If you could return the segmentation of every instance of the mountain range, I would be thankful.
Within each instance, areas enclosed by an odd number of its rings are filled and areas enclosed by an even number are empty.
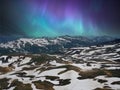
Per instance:
[[[110,44],[115,43],[119,43],[120,41],[120,39],[118,39],[111,37],[105,36],[99,37],[95,37],[91,38],[80,36],[72,36],[64,35],[66,36],[62,36],[51,38],[46,37],[38,38],[27,38],[11,39],[7,39],[6,42],[3,42],[3,40],[0,40],[1,41],[0,44],[0,53],[4,54],[9,53],[33,53],[37,54],[42,53],[48,53],[52,54],[56,53],[54,54],[60,53],[58,54],[63,53],[64,53],[65,50],[70,48],[77,47],[89,46],[98,45]]]

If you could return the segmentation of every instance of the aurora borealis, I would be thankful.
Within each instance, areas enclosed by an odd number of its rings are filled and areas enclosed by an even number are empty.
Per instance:
[[[120,10],[119,8],[120,4],[119,0],[2,0],[2,8],[1,13],[2,11],[1,17],[2,15],[1,22],[0,35],[7,36],[14,36],[37,37],[41,37],[46,36],[51,37],[65,35],[71,35],[90,36],[100,36],[105,35],[116,36],[118,37],[120,33]]]

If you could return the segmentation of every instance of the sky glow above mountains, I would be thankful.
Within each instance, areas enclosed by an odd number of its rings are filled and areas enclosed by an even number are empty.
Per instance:
[[[120,6],[119,0],[113,1],[115,0],[10,0],[3,0],[2,3],[2,22],[0,30],[0,35],[2,36],[6,36],[8,35],[13,36],[17,36],[36,37],[41,37],[46,36],[51,37],[65,35],[69,35],[94,36],[100,36],[104,35],[119,36],[120,32],[120,16],[119,18],[120,13],[119,4]]]

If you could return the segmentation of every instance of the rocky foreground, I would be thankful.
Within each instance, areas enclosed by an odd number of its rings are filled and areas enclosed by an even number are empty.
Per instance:
[[[117,45],[109,45],[97,47],[97,46],[88,47],[84,47],[72,48],[66,51],[67,52],[63,55],[57,55],[37,54],[29,54],[25,55],[19,54],[15,55],[13,54],[5,55],[1,55],[0,58],[0,90],[120,90],[120,48],[119,50],[120,44],[115,44]]]

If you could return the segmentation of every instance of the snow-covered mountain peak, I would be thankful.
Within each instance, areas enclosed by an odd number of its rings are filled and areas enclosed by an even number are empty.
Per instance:
[[[0,43],[0,51],[3,52],[8,52],[6,53],[13,52],[20,52],[24,51],[33,53],[33,51],[37,53],[52,52],[53,54],[53,52],[57,53],[55,52],[59,52],[63,51],[64,48],[68,48],[88,46],[98,45],[107,41],[110,41],[110,38],[108,37],[101,37],[91,38],[93,39],[89,38],[80,36],[59,36],[61,37],[49,38],[45,38],[47,37],[41,38],[21,38],[16,40],[5,42],[7,43]],[[112,38],[111,40],[113,40]]]

